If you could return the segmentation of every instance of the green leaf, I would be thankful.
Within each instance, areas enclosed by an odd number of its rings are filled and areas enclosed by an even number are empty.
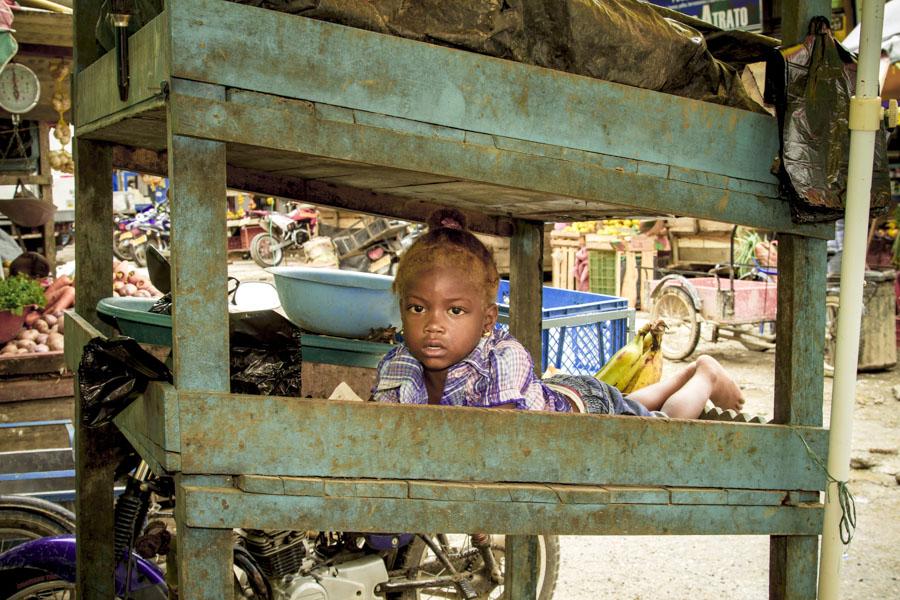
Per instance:
[[[38,282],[22,275],[11,277],[0,280],[0,311],[9,311],[16,315],[21,315],[25,307],[35,305],[41,307],[45,306],[46,300],[43,293],[43,289]]]

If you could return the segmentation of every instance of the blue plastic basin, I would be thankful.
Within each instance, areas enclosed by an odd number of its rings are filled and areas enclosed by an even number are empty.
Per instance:
[[[272,274],[282,307],[287,317],[298,327],[311,332],[349,338],[366,338],[373,329],[390,327],[401,328],[401,319],[398,302],[390,289],[394,279],[388,276],[344,270],[298,267],[273,267],[266,270]]]

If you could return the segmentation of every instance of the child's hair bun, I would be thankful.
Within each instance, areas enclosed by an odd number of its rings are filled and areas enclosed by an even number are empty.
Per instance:
[[[463,230],[467,230],[467,220],[465,215],[457,209],[449,208],[443,208],[437,210],[430,215],[427,224],[430,230],[434,230],[440,228],[446,228]]]

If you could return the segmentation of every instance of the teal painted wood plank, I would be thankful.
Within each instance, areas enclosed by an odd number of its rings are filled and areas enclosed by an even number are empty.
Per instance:
[[[769,598],[775,600],[807,600],[816,597],[817,587],[819,540],[816,535],[809,536],[783,536],[773,537],[770,543],[769,579]]]
[[[178,596],[187,600],[220,600],[233,597],[234,592],[233,583],[232,561],[234,537],[231,528],[197,528],[189,525],[191,511],[186,496],[186,488],[182,477],[178,476],[176,480],[177,571]]]
[[[171,247],[173,305],[172,311],[173,333],[173,369],[175,384],[179,389],[202,389],[229,390],[228,320],[227,316],[226,207],[222,200],[226,185],[225,160],[225,147],[222,143],[184,137],[170,133],[168,151],[172,224]],[[169,117],[171,123],[173,108],[170,104]]]
[[[120,100],[117,85],[117,70],[115,53],[111,50],[75,76],[73,105],[75,126],[79,132],[92,130],[91,124],[102,120],[108,124],[121,120],[125,116],[146,109],[149,105],[158,106],[164,95],[162,83],[168,80],[168,42],[165,16],[160,15],[129,38],[130,84],[128,98],[124,101]]]
[[[116,426],[149,464],[156,473],[179,471],[181,466],[180,445],[180,437],[178,429],[177,396],[174,386],[159,382],[151,382],[144,394],[126,407],[114,420]]]
[[[540,375],[542,348],[542,326],[543,258],[544,228],[542,223],[531,221],[515,220],[513,236],[510,241],[510,297],[517,299],[510,304],[509,311],[510,333],[515,336],[530,353],[536,372]]]
[[[271,494],[279,495],[284,494],[284,483],[281,477],[250,475],[240,475],[235,478],[235,486],[239,489],[248,493]]]
[[[65,319],[66,333],[64,347],[64,355],[67,368],[73,372],[77,372],[83,353],[84,346],[92,339],[96,337],[106,338],[101,332],[74,310],[67,310],[65,313]]]
[[[417,482],[409,483],[409,497],[414,498],[428,500],[443,500],[463,502],[475,500],[475,490],[473,486],[469,484],[458,484],[438,482]]]
[[[605,486],[609,496],[609,503],[614,504],[668,504],[670,500],[669,490],[657,487],[633,487]]]
[[[759,506],[768,505],[777,506],[783,504],[787,494],[782,491],[754,490],[739,490],[729,489],[727,495],[727,503],[735,505],[752,505]]]
[[[772,117],[537,67],[216,0],[182,0],[169,6],[174,76],[342,106],[455,128],[563,146],[765,181],[775,181],[768,168],[778,149],[776,123]],[[647,126],[647,114],[653,114],[653,126]],[[237,39],[233,31],[243,31]]]
[[[601,535],[708,534],[756,534],[815,535],[821,531],[822,507],[724,506],[634,504],[603,505],[595,504],[561,504],[475,500],[461,501],[385,498],[367,498],[247,494],[231,488],[188,487],[185,496],[187,523],[196,527],[243,527],[270,529],[369,531],[479,531],[518,534]]]
[[[714,489],[710,488],[706,489],[698,488],[689,489],[679,488],[669,488],[670,500],[672,504],[728,504],[728,490],[722,489]]]
[[[504,582],[505,586],[503,598],[507,600],[536,600],[537,595],[538,577],[540,570],[540,553],[537,536],[530,536],[508,535],[505,540],[506,546],[506,567],[504,575]]]
[[[779,237],[779,266],[776,331],[779,350],[776,354],[774,422],[818,426],[823,422],[822,412],[824,392],[824,336],[825,326],[826,254],[825,241],[789,235]]]
[[[382,405],[366,403],[234,395],[199,392],[179,392],[182,468],[189,473],[211,473],[461,481],[566,483],[570,484],[745,488],[750,489],[824,489],[824,475],[805,452],[798,433],[802,434],[815,452],[824,453],[827,431],[811,428],[792,429],[780,426],[524,412],[493,409]],[[292,440],[292,452],[284,453],[284,439]],[[458,440],[468,440],[461,448]]]
[[[233,94],[230,101],[224,102],[176,94],[170,96],[171,129],[183,135],[272,148],[284,151],[433,174],[445,177],[543,193],[550,197],[566,196],[588,201],[568,200],[583,211],[592,202],[730,222],[775,231],[792,231],[827,239],[832,236],[833,226],[819,224],[796,225],[791,221],[789,207],[779,199],[735,190],[716,188],[641,173],[616,166],[607,169],[597,162],[577,162],[500,149],[493,145],[480,145],[323,119],[303,103],[282,99],[274,104],[265,95],[246,93]],[[519,215],[528,217],[524,209]]]
[[[550,486],[557,495],[562,503],[571,504],[606,504],[610,502],[610,494],[607,489],[597,486],[556,486],[552,485]]]
[[[76,278],[79,282],[75,305],[77,313],[97,329],[107,335],[111,333],[111,328],[97,317],[96,308],[98,301],[111,295],[108,279],[113,258],[112,249],[112,232],[108,225],[112,220],[112,151],[108,145],[76,137],[73,141],[73,155],[76,167],[75,196],[78,200],[75,205],[75,218],[79,242],[75,248]]]

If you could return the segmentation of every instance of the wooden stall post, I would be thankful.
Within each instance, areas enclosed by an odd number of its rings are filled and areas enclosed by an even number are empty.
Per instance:
[[[543,265],[543,223],[516,219],[510,249],[510,332],[530,351],[537,371],[541,370]],[[535,538],[527,536],[506,536],[506,547],[508,552],[505,579],[505,597],[509,599],[533,600],[536,596],[536,589],[539,554]]]
[[[50,146],[49,142],[50,136],[50,125],[42,120],[39,124],[39,174],[48,178],[47,183],[40,184],[40,200],[53,204],[53,187],[52,172],[49,160]],[[56,249],[55,226],[55,216],[43,225],[43,245],[44,255],[50,266],[50,274],[55,277],[56,269]]]
[[[229,391],[229,350],[226,288],[227,284],[225,188],[226,184],[225,147],[223,143],[184,137],[171,132],[176,116],[169,113],[168,158],[172,217],[173,361],[175,386],[179,390]],[[179,596],[193,600],[226,598],[232,594],[231,530],[197,528],[188,525],[186,516],[187,504],[183,491],[190,478],[180,474],[176,478],[176,517]],[[210,93],[224,97],[224,88],[210,88]]]
[[[824,377],[824,354],[826,263],[826,244],[824,240],[782,234],[779,245],[778,307],[776,325],[776,348],[774,422],[788,425],[821,426]],[[818,536],[771,536],[770,541],[770,598],[790,600],[816,597]],[[819,502],[819,492],[804,492],[796,495],[796,502]]]
[[[114,597],[115,558],[113,554],[113,487],[120,437],[112,424],[92,430],[81,426],[82,405],[76,376],[75,382],[76,466],[77,564],[78,597],[90,600],[101,600]],[[112,217],[111,149],[108,145],[76,138],[74,142],[74,157],[76,168],[76,218],[79,224],[79,241],[76,247],[76,277],[79,283],[75,310],[92,326],[102,331],[109,331],[97,318],[96,305],[101,298],[111,295],[112,235],[111,227]],[[72,347],[85,344],[88,339],[75,339],[71,332],[67,332],[67,354],[71,354]],[[74,369],[78,364],[73,359],[68,366]]]
[[[824,354],[826,250],[824,240],[782,234],[779,247],[778,313],[776,323],[777,354],[776,359],[774,420],[779,423],[821,426],[824,383]],[[769,595],[772,600],[810,598],[816,597],[818,554],[818,536],[771,536],[770,541],[770,582]],[[782,3],[782,43],[786,46],[800,42],[806,34],[810,20],[817,15],[831,15],[831,4],[826,0],[796,0]],[[818,501],[818,493],[802,494],[798,499]]]

